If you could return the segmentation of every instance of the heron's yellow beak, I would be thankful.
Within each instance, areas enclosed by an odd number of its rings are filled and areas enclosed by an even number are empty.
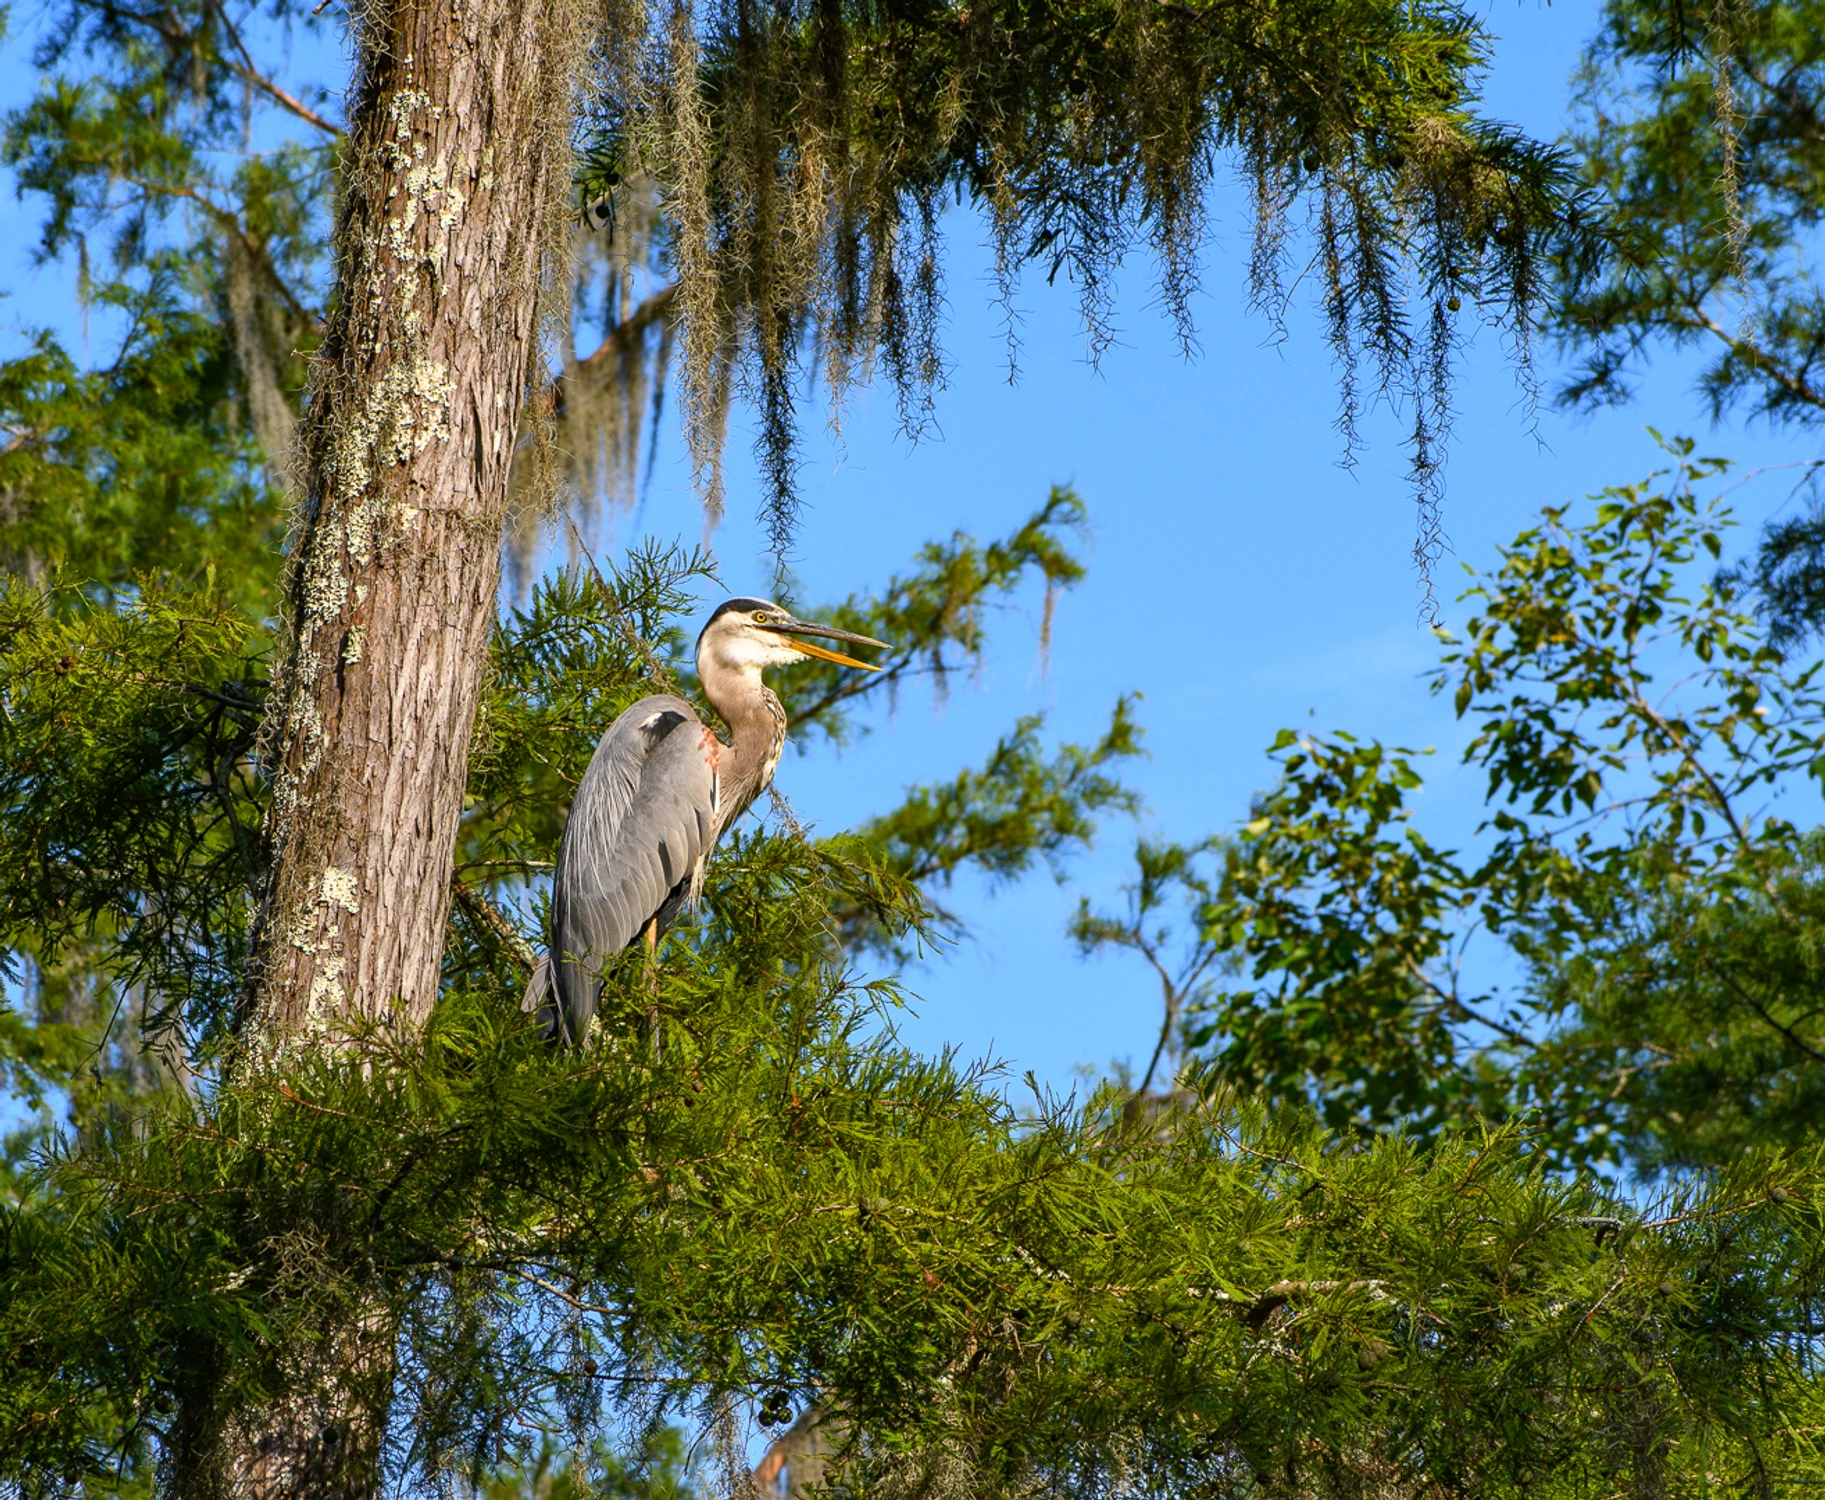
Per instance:
[[[787,637],[786,644],[805,655],[844,666],[869,671],[880,672],[882,668],[809,643],[803,640]]]
[[[888,649],[886,643],[833,627],[796,619],[788,622],[765,627],[779,633],[788,645],[803,654],[840,665],[867,671],[880,671],[884,669],[797,638],[808,635]]]

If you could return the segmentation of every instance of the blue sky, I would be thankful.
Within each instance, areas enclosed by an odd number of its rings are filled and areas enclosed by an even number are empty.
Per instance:
[[[1148,799],[1147,829],[1183,840],[1234,829],[1272,774],[1262,751],[1280,726],[1342,729],[1412,747],[1436,746],[1417,816],[1444,843],[1469,838],[1479,815],[1482,775],[1453,765],[1468,734],[1423,684],[1435,655],[1411,558],[1416,523],[1396,419],[1381,409],[1365,425],[1372,442],[1351,472],[1338,467],[1336,375],[1308,307],[1295,307],[1284,344],[1246,306],[1247,217],[1241,191],[1220,185],[1197,311],[1202,356],[1186,362],[1154,301],[1151,267],[1138,258],[1123,277],[1120,345],[1090,369],[1072,291],[1028,277],[1019,381],[1010,387],[980,225],[961,214],[950,225],[948,350],[953,371],[937,406],[938,435],[912,446],[898,436],[890,392],[861,393],[846,423],[843,452],[814,432],[805,443],[804,512],[795,564],[808,599],[833,598],[881,582],[926,540],[961,528],[985,539],[1011,531],[1057,482],[1074,484],[1089,506],[1094,536],[1087,580],[1060,602],[1047,670],[1037,661],[1038,591],[1000,619],[981,679],[956,683],[943,707],[909,694],[872,737],[842,753],[787,757],[777,781],[802,817],[829,831],[890,806],[898,789],[979,762],[1019,714],[1043,710],[1058,737],[1093,739],[1119,694],[1138,691],[1151,754],[1129,777]],[[1136,958],[1077,958],[1064,937],[1079,892],[1114,907],[1137,829],[1116,819],[1060,887],[1042,873],[997,892],[967,880],[948,901],[971,920],[972,940],[907,977],[922,998],[900,1029],[917,1046],[996,1055],[1054,1085],[1069,1085],[1076,1067],[1127,1059],[1144,1068],[1159,1023],[1157,984]],[[1690,366],[1669,358],[1648,373],[1636,405],[1583,418],[1544,409],[1533,433],[1498,333],[1483,329],[1461,360],[1459,415],[1449,461],[1441,596],[1458,594],[1464,561],[1484,566],[1541,508],[1642,477],[1667,461],[1645,427],[1688,434],[1747,469],[1810,457],[1805,440],[1756,430],[1713,431],[1693,393]],[[1571,75],[1597,6],[1529,2],[1486,11],[1500,43],[1485,93],[1492,113],[1549,138],[1564,128]],[[714,542],[734,592],[764,591],[772,567],[753,517],[761,491],[740,430],[730,447],[730,513]],[[677,444],[664,456],[641,525],[657,535],[695,537],[701,525]],[[1746,524],[1786,502],[1797,476],[1781,469],[1741,487],[1732,498]],[[1468,612],[1447,602],[1448,625]]]
[[[1138,258],[1125,275],[1115,317],[1122,339],[1092,370],[1071,290],[1031,276],[1018,301],[1023,314],[1021,377],[1011,386],[979,223],[958,214],[949,227],[947,350],[952,374],[937,404],[937,433],[915,446],[900,438],[890,392],[855,392],[840,452],[810,421],[796,568],[809,601],[878,586],[927,540],[961,529],[986,539],[1012,531],[1057,483],[1073,483],[1089,505],[1094,538],[1088,579],[1060,602],[1049,663],[1040,670],[1037,591],[995,621],[991,653],[978,679],[956,681],[942,708],[914,692],[843,755],[787,756],[778,783],[801,817],[828,832],[892,806],[902,788],[980,761],[1020,714],[1043,710],[1055,737],[1093,739],[1119,695],[1138,691],[1152,757],[1130,775],[1149,803],[1145,827],[1184,840],[1233,829],[1271,773],[1262,751],[1280,726],[1344,729],[1408,746],[1437,746],[1420,817],[1447,844],[1471,832],[1481,776],[1452,769],[1465,733],[1422,683],[1434,653],[1410,556],[1416,524],[1395,417],[1374,412],[1357,468],[1339,468],[1336,373],[1306,307],[1295,307],[1284,344],[1244,306],[1248,223],[1241,192],[1220,184],[1197,312],[1202,355],[1186,362],[1154,301],[1151,267]],[[899,1024],[914,1045],[996,1055],[1054,1085],[1070,1085],[1077,1067],[1146,1057],[1158,1026],[1157,987],[1136,960],[1075,957],[1063,933],[1080,891],[1113,905],[1137,828],[1118,819],[1059,886],[1043,873],[1000,892],[966,880],[947,899],[971,921],[971,940],[907,976],[921,1001]],[[1688,433],[1749,469],[1807,458],[1807,443],[1758,430],[1712,432],[1691,390],[1691,369],[1671,359],[1651,371],[1634,406],[1584,419],[1544,410],[1532,432],[1498,334],[1484,329],[1462,356],[1444,523],[1454,552],[1440,565],[1441,594],[1455,595],[1460,560],[1482,564],[1540,508],[1639,477],[1665,462],[1644,427]],[[1595,25],[1596,4],[1505,3],[1486,11],[1500,41],[1485,92],[1490,112],[1548,138],[1561,131],[1576,53]],[[765,592],[773,566],[753,517],[761,491],[747,448],[752,420],[738,412],[730,455],[730,515],[712,540],[731,592]],[[0,282],[22,294],[0,312],[6,329],[70,307],[68,273],[27,266],[36,213],[29,205],[0,221]],[[703,528],[675,432],[667,432],[641,529],[694,541]],[[1788,498],[1794,474],[1776,470],[1736,492],[1739,513],[1752,526]],[[0,96],[16,103],[31,83],[23,43],[0,52]],[[631,516],[602,526],[610,551],[635,539]]]

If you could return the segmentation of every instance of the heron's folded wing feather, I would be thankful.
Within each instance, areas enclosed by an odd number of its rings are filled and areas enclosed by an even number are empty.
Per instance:
[[[718,776],[707,732],[694,721],[677,727],[652,751],[643,768],[636,797],[617,827],[595,880],[607,903],[623,911],[621,947],[634,940],[645,922],[658,913],[668,894],[680,883],[689,880],[708,849],[713,835]]]
[[[619,717],[604,736],[574,798],[559,851],[554,878],[552,949],[555,984],[571,1037],[581,1037],[594,1011],[602,965],[633,940],[678,880],[690,872],[709,845],[701,830],[714,827],[716,772],[713,745],[691,707],[681,699],[662,694],[641,700]],[[554,1013],[547,1030],[557,1031]]]
[[[537,1014],[548,1041],[557,1035],[557,1008],[553,998],[553,982],[551,957],[548,951],[539,955],[532,970],[527,987],[520,1004],[522,1012]]]

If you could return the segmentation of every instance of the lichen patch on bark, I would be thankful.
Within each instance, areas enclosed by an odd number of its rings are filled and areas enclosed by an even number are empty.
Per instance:
[[[353,874],[332,866],[324,872],[321,884],[322,901],[351,913],[359,911],[357,879]]]

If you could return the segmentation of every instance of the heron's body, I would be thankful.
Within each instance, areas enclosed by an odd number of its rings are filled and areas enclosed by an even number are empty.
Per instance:
[[[555,865],[550,951],[534,975],[527,1004],[538,1009],[547,1037],[577,1042],[585,1036],[599,998],[604,964],[646,934],[655,939],[701,887],[704,866],[717,838],[770,783],[783,751],[787,720],[778,698],[761,682],[761,670],[816,656],[854,666],[866,665],[790,638],[792,634],[814,634],[874,644],[865,638],[799,621],[765,601],[738,598],[719,607],[698,641],[698,668],[705,695],[730,728],[731,742],[724,744],[684,699],[670,695],[649,695],[622,712],[604,735],[575,793]]]

